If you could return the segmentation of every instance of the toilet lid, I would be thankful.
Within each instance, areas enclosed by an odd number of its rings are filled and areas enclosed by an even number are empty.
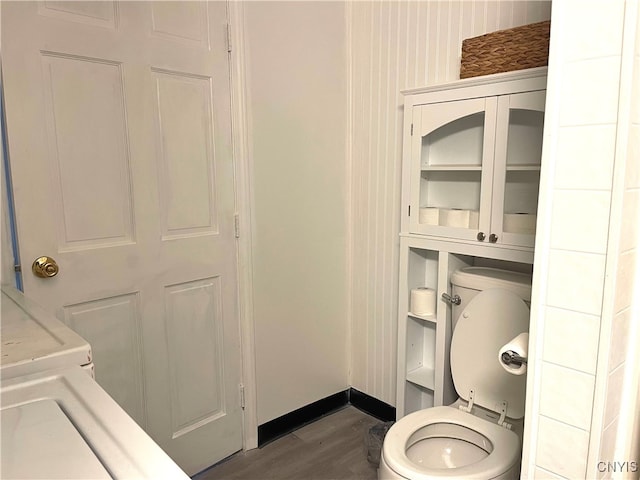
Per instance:
[[[468,401],[470,391],[474,390],[474,403],[488,409],[498,412],[502,401],[507,401],[507,418],[518,419],[524,417],[526,375],[513,375],[504,370],[499,361],[498,354],[500,348],[521,333],[529,331],[529,308],[520,297],[505,289],[489,289],[481,292],[472,299],[458,318],[451,342],[451,369],[454,385],[460,397]]]

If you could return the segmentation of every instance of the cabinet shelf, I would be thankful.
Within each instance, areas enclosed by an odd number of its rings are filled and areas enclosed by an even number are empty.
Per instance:
[[[423,171],[447,172],[466,171],[482,171],[482,165],[471,165],[461,164],[459,165],[448,165],[424,166],[420,169]]]
[[[422,387],[433,391],[435,386],[435,368],[423,366],[416,369],[409,371],[406,376],[406,380]]]
[[[426,322],[430,322],[436,324],[437,320],[435,315],[430,316],[426,316],[415,314],[411,312],[408,312],[408,316],[412,318],[418,319]]]
[[[540,171],[541,168],[539,164],[535,164],[537,165],[507,165],[506,170],[509,171]]]

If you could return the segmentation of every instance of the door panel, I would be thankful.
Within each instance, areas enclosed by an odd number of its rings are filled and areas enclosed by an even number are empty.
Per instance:
[[[95,353],[96,379],[190,475],[242,448],[241,411],[239,404],[240,356],[237,299],[234,181],[231,144],[229,67],[226,40],[227,5],[223,2],[9,2],[2,5],[3,66],[8,136],[25,291],[90,341]],[[61,272],[51,279],[37,278],[28,271],[32,261],[43,254],[56,258]]]
[[[92,344],[93,361],[101,367],[96,370],[96,380],[142,427],[146,426],[144,380],[142,351],[141,323],[138,292],[63,307],[65,323]]]
[[[59,249],[73,250],[133,242],[133,224],[130,173],[122,72],[119,64],[99,59],[43,54],[41,59],[43,64],[50,168],[55,184],[56,223],[59,227]]]
[[[171,377],[171,394],[172,436],[179,436],[224,414],[224,384],[222,376],[222,363],[221,280],[219,276],[207,279],[183,283],[165,287],[166,326],[168,334],[168,348]],[[199,363],[215,365],[216,369],[193,369],[193,365]],[[204,317],[213,321],[203,322]]]
[[[38,13],[41,15],[75,22],[104,27],[115,28],[116,16],[116,6],[115,2],[102,1],[98,2],[86,1],[43,1],[38,4]]]
[[[170,72],[154,71],[157,100],[158,146],[161,152],[159,169],[163,227],[163,238],[176,237],[194,234],[213,234],[218,232],[215,198],[214,160],[213,156],[214,148],[212,141],[213,121],[210,109],[212,102],[212,87],[209,78],[198,77]],[[189,159],[189,168],[185,168],[184,159]]]
[[[207,11],[207,5],[203,2],[154,2],[151,6],[152,28],[153,34],[194,46],[205,48],[209,48],[209,35]]]

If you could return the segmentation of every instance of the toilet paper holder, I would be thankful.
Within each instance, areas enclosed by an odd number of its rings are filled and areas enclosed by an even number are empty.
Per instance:
[[[508,350],[501,354],[501,359],[504,364],[509,366],[512,365],[519,367],[527,364],[527,358],[523,357],[512,350]]]
[[[441,298],[445,301],[451,304],[458,305],[462,304],[461,303],[461,298],[460,296],[456,294],[457,295],[452,296],[445,292],[446,293],[442,293]]]

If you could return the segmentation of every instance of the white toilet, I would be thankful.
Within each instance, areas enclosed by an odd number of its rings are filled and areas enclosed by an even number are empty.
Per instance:
[[[385,437],[378,476],[379,480],[394,479],[427,480],[446,478],[467,479],[519,479],[522,427],[524,414],[526,375],[512,375],[501,366],[498,356],[500,348],[521,333],[529,330],[529,306],[531,291],[531,279],[530,275],[483,267],[467,267],[455,272],[451,279],[453,296],[460,295],[461,303],[452,308],[453,332],[450,354],[453,383],[460,398],[453,405],[430,408],[411,413],[394,424]]]

